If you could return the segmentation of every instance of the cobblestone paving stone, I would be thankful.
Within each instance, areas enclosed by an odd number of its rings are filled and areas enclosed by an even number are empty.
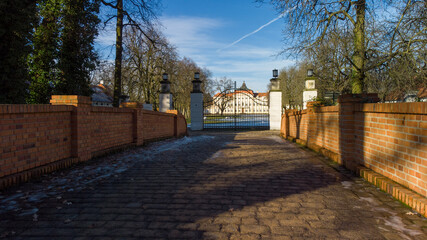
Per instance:
[[[427,239],[427,221],[370,184],[346,171],[333,168],[320,156],[280,139],[277,132],[271,131],[256,132],[192,133],[190,138],[199,135],[211,135],[203,141],[194,141],[179,147],[166,148],[161,151],[151,153],[151,160],[136,161],[128,170],[94,183],[88,187],[44,198],[37,206],[37,213],[24,215],[11,212],[0,214],[0,237],[17,239],[246,239]],[[2,194],[4,198],[13,191],[24,192],[18,187]]]

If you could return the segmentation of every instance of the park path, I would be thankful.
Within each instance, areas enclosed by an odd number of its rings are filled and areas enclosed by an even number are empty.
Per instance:
[[[69,170],[47,176],[39,181],[14,188],[0,194],[0,238],[21,239],[263,239],[427,239],[427,221],[370,184],[346,171],[337,167],[314,153],[303,149],[278,137],[278,132],[270,131],[251,132],[206,132],[192,133],[189,137],[155,143],[142,148],[132,149],[92,161]]]

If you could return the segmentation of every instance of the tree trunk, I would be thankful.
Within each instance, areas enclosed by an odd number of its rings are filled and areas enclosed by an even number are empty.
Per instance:
[[[115,64],[114,85],[114,93],[113,106],[115,107],[119,107],[120,102],[121,88],[121,82],[122,60],[122,44],[123,22],[123,0],[117,0],[117,14],[116,35],[116,49]]]
[[[365,67],[365,18],[366,0],[358,0],[356,3],[356,23],[354,29],[354,52],[352,58],[353,63],[352,70],[352,94],[358,94],[364,91]]]

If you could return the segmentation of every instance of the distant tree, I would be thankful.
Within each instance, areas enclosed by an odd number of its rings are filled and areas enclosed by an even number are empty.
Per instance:
[[[208,69],[206,67],[199,70],[200,74],[201,72],[200,79],[202,82],[202,86],[203,98],[203,102],[207,102],[212,101],[213,97],[212,99],[215,90],[214,87],[214,82],[212,78],[212,72]]]
[[[124,33],[123,40],[124,45],[122,68],[122,85],[123,93],[127,94],[132,101],[143,102],[153,104],[153,108],[156,109],[159,103],[159,95],[160,81],[163,73],[168,73],[171,84],[171,92],[173,96],[173,107],[187,118],[190,118],[190,95],[192,88],[192,82],[195,72],[200,72],[200,78],[205,99],[209,98],[212,92],[212,87],[211,72],[205,68],[201,68],[191,59],[186,57],[180,58],[174,46],[170,44],[159,28],[154,23],[150,28],[146,28],[144,33],[132,26],[126,29]],[[114,84],[113,69],[115,64],[104,64],[97,68],[95,82],[104,81],[104,84]]]
[[[171,67],[177,60],[177,54],[175,49],[167,40],[158,29],[152,28],[146,30],[146,34],[157,44],[155,45],[143,34],[136,28],[131,27],[125,31],[123,59],[123,89],[125,93],[129,95],[132,100],[141,102],[150,103],[156,105],[158,100],[158,92],[162,73],[165,72],[173,74]]]
[[[29,43],[31,42],[33,25],[35,24],[36,5],[35,1],[29,0],[2,0],[0,3],[0,57],[0,104],[12,104],[25,103],[27,93],[29,77],[26,62],[27,57],[31,50]]]
[[[204,99],[208,99],[209,94],[211,85],[211,73],[208,69],[204,68],[200,68],[192,59],[185,57],[180,60],[178,60],[174,63],[171,78],[172,85],[171,88],[173,95],[174,108],[181,112],[186,118],[190,118],[190,108],[191,98],[192,84],[192,80],[194,80],[194,73],[199,71],[200,75],[200,79],[202,82],[202,86],[203,95]]]
[[[111,62],[107,60],[103,61],[100,61],[96,68],[92,73],[91,82],[93,84],[98,84],[102,83],[102,84],[107,86],[112,89],[113,89],[114,83],[114,63]]]
[[[231,91],[233,88],[233,81],[224,76],[223,78],[217,79],[213,81],[213,86],[217,93],[213,98],[213,104],[219,108],[221,116],[224,112],[227,107],[233,99],[233,97]]]
[[[380,1],[368,0],[342,0],[338,1],[328,0],[271,0],[279,12],[284,15],[288,28],[285,32],[292,39],[298,42],[290,48],[285,49],[284,52],[297,51],[303,52],[307,49],[316,47],[332,32],[338,29],[348,32],[344,36],[351,35],[351,52],[347,58],[351,65],[351,93],[361,93],[367,90],[365,86],[367,72],[394,58],[401,53],[418,48],[426,42],[426,36],[425,13],[418,18],[414,17],[414,13],[421,13],[426,7],[426,2],[422,0],[393,1],[389,0]],[[380,23],[386,28],[381,37],[382,41],[376,46],[369,43],[371,39],[366,37],[368,28]],[[413,31],[408,32],[409,25],[403,28],[404,22],[413,23]],[[385,11],[381,14],[374,14],[378,8]],[[262,3],[267,0],[257,0]],[[385,9],[391,10],[386,14]],[[405,31],[409,34],[400,34]],[[371,14],[367,14],[369,9]]]
[[[307,68],[305,64],[299,64],[299,66],[294,66],[281,69],[278,78],[280,79],[283,99],[283,106],[289,109],[301,109],[303,105],[303,92],[305,85],[305,79]]]
[[[407,93],[416,93],[422,88],[427,88],[427,1],[406,1],[408,2],[392,9],[399,14],[390,20],[385,24],[378,26],[374,26],[370,28],[371,36],[368,44],[367,59],[367,68],[368,87],[372,92],[377,92],[383,101],[391,98],[402,97]],[[385,52],[393,52],[392,57],[383,57]]]
[[[97,15],[99,12],[99,1],[95,0],[64,0],[63,16],[61,20],[63,28],[61,32],[61,39],[60,54],[58,57],[59,78],[54,90],[55,94],[74,95],[90,96],[91,92],[90,85],[90,73],[95,69],[97,62],[97,55],[94,48],[94,41],[98,33],[98,24],[100,21]]]
[[[117,0],[113,1],[105,0],[100,0],[104,5],[113,9],[117,12],[116,13],[108,15],[105,24],[106,24],[112,19],[116,18],[116,40],[115,47],[116,51],[115,58],[114,92],[114,99],[113,106],[118,107],[122,88],[122,64],[123,42],[123,30],[125,26],[132,26],[140,31],[151,41],[152,41],[146,33],[145,27],[151,24],[151,20],[156,17],[154,11],[158,6],[158,1],[152,0]]]
[[[333,31],[320,42],[319,43],[316,48],[310,48],[305,51],[305,61],[301,62],[298,67],[307,69],[308,65],[314,69],[317,78],[316,87],[320,92],[319,93],[322,97],[324,92],[329,91],[340,93],[343,92],[351,92],[351,75],[352,67],[351,63],[348,59],[351,54],[351,35],[343,31],[337,29]]]

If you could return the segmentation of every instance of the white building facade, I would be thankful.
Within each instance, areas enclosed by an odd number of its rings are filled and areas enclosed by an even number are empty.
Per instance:
[[[218,93],[214,96],[211,104],[205,108],[205,114],[225,114],[223,115],[232,114],[268,114],[269,110],[268,101],[268,93],[255,93],[247,87],[244,81],[242,86],[235,91],[230,93]]]

